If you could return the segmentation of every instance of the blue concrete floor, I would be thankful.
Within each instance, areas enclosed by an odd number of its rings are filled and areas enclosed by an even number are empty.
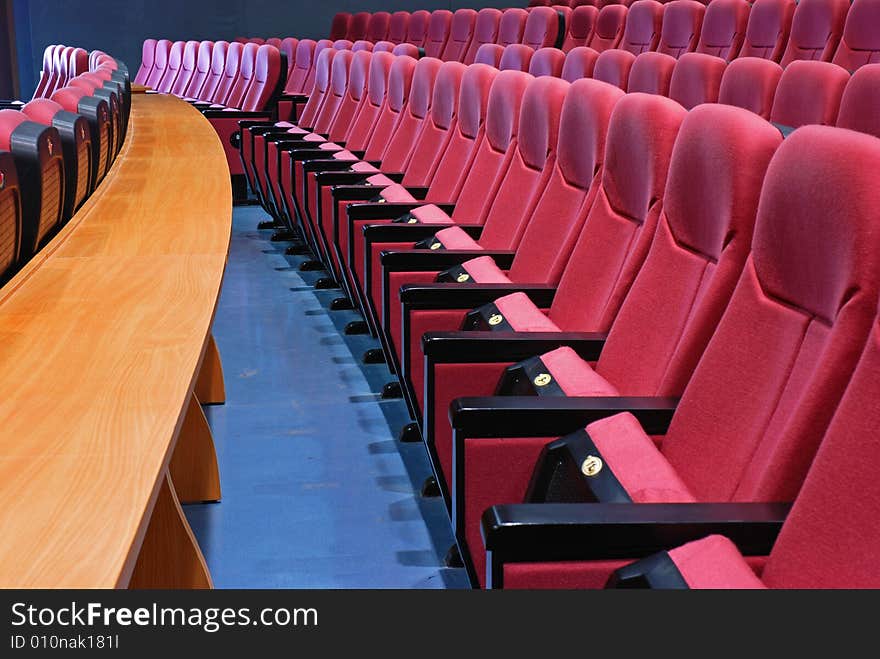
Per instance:
[[[328,304],[340,291],[317,291],[309,285],[323,273],[299,273],[297,267],[304,258],[283,256],[284,245],[269,242],[270,232],[255,229],[267,217],[259,207],[237,207],[234,212],[232,241],[223,290],[214,326],[225,372],[227,404],[206,409],[218,451],[223,497],[222,503],[185,507],[217,588],[467,588],[465,571],[442,568],[442,560],[453,538],[442,500],[421,498],[418,488],[431,471],[424,445],[397,443],[395,434],[408,420],[403,401],[380,401],[376,392],[391,378],[385,365],[363,366],[358,356],[377,344],[368,337],[345,337],[341,330],[356,314],[327,311]]]

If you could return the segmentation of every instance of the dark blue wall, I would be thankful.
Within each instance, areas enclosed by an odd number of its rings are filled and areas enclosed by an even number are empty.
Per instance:
[[[134,74],[140,62],[141,45],[146,38],[167,38],[172,40],[231,39],[237,36],[286,36],[320,38],[326,37],[333,14],[338,11],[387,11],[445,8],[526,5],[525,1],[495,0],[333,0],[322,2],[309,2],[298,0],[88,0],[15,0],[17,42],[22,97],[30,97],[40,70],[43,49],[49,44],[60,43],[92,49],[101,49],[126,62]]]

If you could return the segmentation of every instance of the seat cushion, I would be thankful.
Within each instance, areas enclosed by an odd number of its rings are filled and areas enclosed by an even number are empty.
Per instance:
[[[505,273],[500,269],[491,257],[486,256],[468,260],[463,263],[462,267],[468,274],[473,283],[488,284],[503,284],[512,283]]]
[[[686,485],[659,450],[650,436],[646,434],[634,416],[628,412],[597,421],[587,426],[586,431],[617,479],[635,503],[686,503],[697,501]]]
[[[515,293],[495,300],[495,305],[506,321],[515,331],[526,332],[561,332],[560,328],[551,320],[523,293]]]
[[[442,243],[444,248],[452,250],[461,250],[482,251],[482,247],[462,229],[460,227],[454,226],[437,232],[435,238]]]
[[[394,203],[414,203],[418,201],[413,197],[405,187],[397,183],[393,183],[381,191],[380,194],[386,201]]]
[[[549,373],[554,379],[566,396],[578,397],[597,396],[617,397],[621,395],[617,388],[600,375],[570,347],[562,347],[541,356],[541,360]]]
[[[668,552],[669,557],[675,564],[685,581],[691,589],[765,589],[766,587],[756,575],[733,543],[727,537],[714,535],[703,539],[683,545]]]

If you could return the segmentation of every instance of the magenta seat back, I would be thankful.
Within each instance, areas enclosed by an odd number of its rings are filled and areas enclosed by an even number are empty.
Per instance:
[[[483,45],[496,43],[502,12],[497,9],[491,8],[484,8],[478,12],[475,20],[473,36],[463,60],[464,64],[470,64],[476,61],[477,52]]]

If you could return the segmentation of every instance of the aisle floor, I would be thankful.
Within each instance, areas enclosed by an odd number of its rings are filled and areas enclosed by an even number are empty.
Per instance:
[[[419,488],[431,471],[423,444],[399,444],[395,434],[408,420],[403,401],[381,401],[376,392],[391,378],[386,366],[362,366],[359,355],[377,344],[368,337],[346,337],[341,329],[356,316],[351,312],[330,312],[327,305],[340,291],[316,291],[310,284],[323,273],[300,273],[297,266],[304,258],[283,256],[284,245],[270,242],[271,232],[256,230],[258,222],[267,218],[259,207],[237,207],[234,211],[232,240],[224,284],[213,329],[222,356],[227,394],[226,405],[205,408],[217,447],[223,495],[221,503],[185,506],[217,588],[467,588],[465,571],[442,567],[442,559],[452,542],[452,533],[442,500],[420,497]]]

